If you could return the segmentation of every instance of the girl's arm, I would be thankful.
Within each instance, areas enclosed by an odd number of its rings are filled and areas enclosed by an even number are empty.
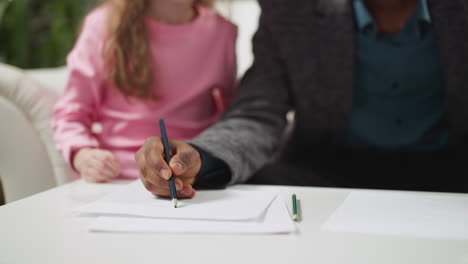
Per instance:
[[[59,99],[55,106],[52,124],[54,139],[59,150],[64,156],[71,168],[73,168],[73,155],[79,150],[86,147],[93,148],[99,148],[99,142],[91,132],[91,128],[97,117],[101,104],[103,84],[103,63],[102,50],[104,41],[102,31],[98,29],[102,26],[100,16],[102,12],[96,12],[88,16],[84,23],[83,30],[75,46],[67,58],[67,63],[70,73],[68,81],[63,94]]]

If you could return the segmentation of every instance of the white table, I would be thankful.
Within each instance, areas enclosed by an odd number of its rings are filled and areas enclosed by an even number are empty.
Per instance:
[[[94,201],[107,193],[123,186],[126,182],[118,182],[110,184],[89,184],[82,181],[77,181],[70,184],[0,207],[0,264],[29,263],[62,264],[83,263],[116,264],[121,263],[150,264],[233,263],[237,264],[252,263],[295,263],[314,263],[375,264],[379,263],[400,264],[405,263],[420,264],[455,264],[468,263],[468,241],[443,241],[412,238],[343,233],[321,232],[320,227],[328,217],[345,198],[350,191],[345,189],[310,188],[296,187],[281,187],[283,196],[289,200],[292,192],[296,193],[302,202],[302,220],[298,225],[299,233],[284,235],[227,235],[173,234],[131,234],[89,233],[86,228],[93,218],[76,218],[70,211],[78,206]]]

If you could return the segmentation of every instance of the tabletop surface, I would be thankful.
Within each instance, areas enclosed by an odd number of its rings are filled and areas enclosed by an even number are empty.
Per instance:
[[[150,233],[146,234],[124,233],[91,233],[86,230],[93,218],[76,217],[71,210],[94,201],[112,191],[125,186],[129,181],[121,181],[104,184],[90,184],[79,180],[74,182],[0,207],[0,264],[25,263],[45,263],[49,264],[80,263],[139,263],[171,263],[316,263],[325,264],[329,263],[362,264],[370,263],[453,264],[468,263],[468,241],[459,241],[385,236],[351,233],[337,233],[321,231],[320,227],[349,194],[350,189],[342,189],[280,186],[281,193],[288,203],[292,193],[296,193],[301,202],[302,220],[297,223],[298,232],[284,235],[232,235],[210,234],[172,234]]]

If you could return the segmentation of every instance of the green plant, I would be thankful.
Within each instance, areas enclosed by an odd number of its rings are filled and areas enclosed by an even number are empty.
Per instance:
[[[71,49],[76,39],[81,22],[84,16],[89,9],[96,4],[97,0],[0,0],[0,56],[4,62],[10,64],[23,68],[29,68],[52,67],[64,65],[66,56]]]
[[[1,0],[0,3],[0,24],[2,19],[2,18],[5,10],[8,5],[11,1],[12,0]]]

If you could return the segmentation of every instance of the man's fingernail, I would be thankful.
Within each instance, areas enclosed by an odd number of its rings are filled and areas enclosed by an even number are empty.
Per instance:
[[[166,169],[162,169],[161,168],[160,173],[164,179],[168,180],[170,178],[170,174],[168,170]]]
[[[192,193],[192,189],[189,187],[184,187],[181,191],[181,192],[183,195],[190,196]]]

